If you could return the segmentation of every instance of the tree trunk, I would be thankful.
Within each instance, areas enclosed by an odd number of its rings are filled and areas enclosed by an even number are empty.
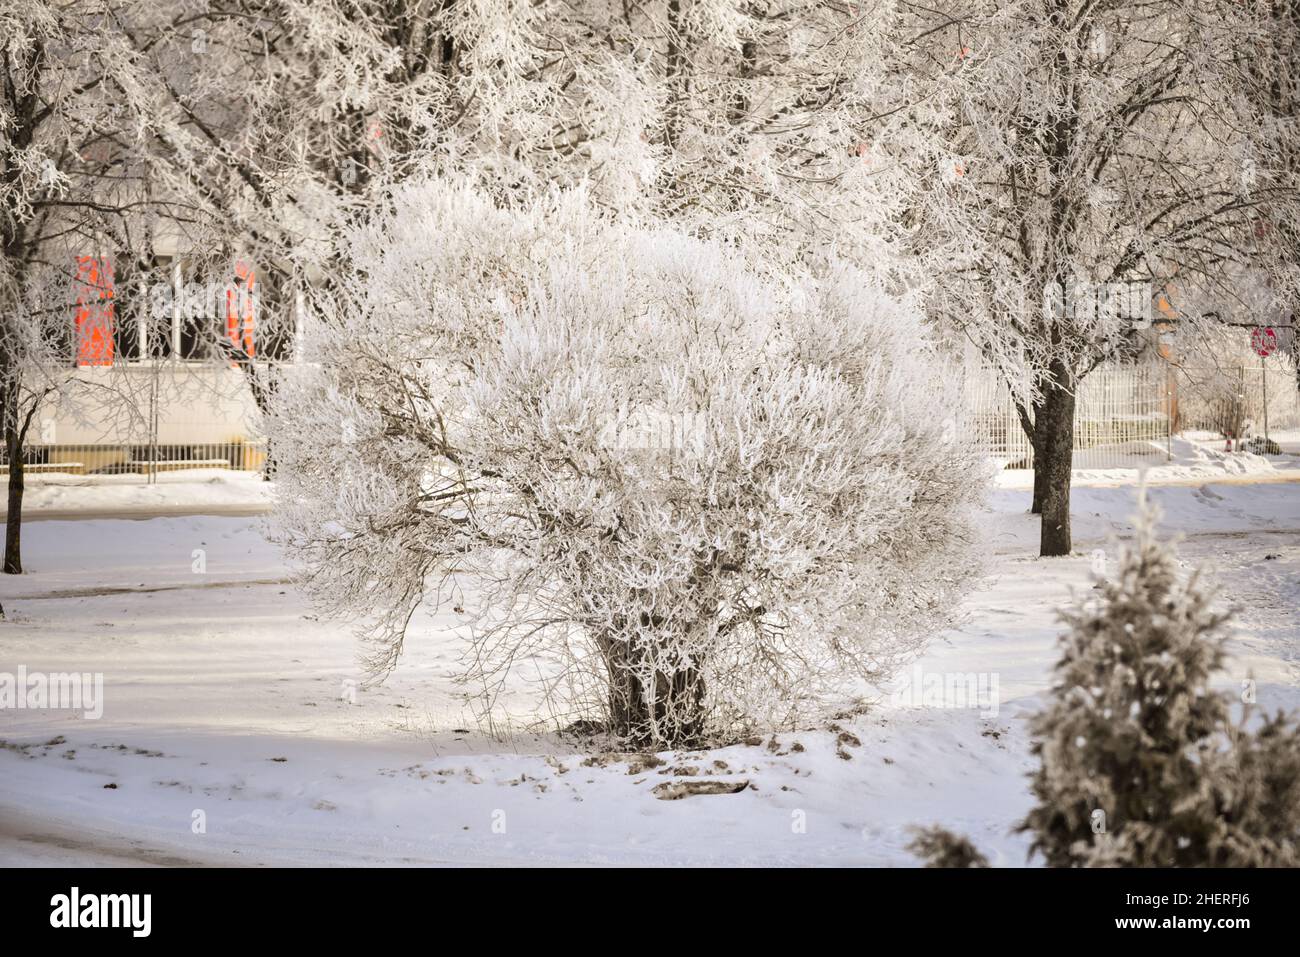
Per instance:
[[[1039,443],[1039,433],[1036,424],[1041,418],[1042,406],[1040,401],[1029,406],[1014,400],[1014,404],[1021,427],[1031,446],[1033,462],[1033,496],[1031,506],[1031,514],[1041,514],[1044,491],[1044,472],[1038,464],[1042,454]]]
[[[1033,494],[1030,513],[1036,515],[1041,515],[1044,490],[1044,480],[1045,472],[1035,464],[1033,482]]]
[[[1069,382],[1062,368],[1056,371],[1044,386],[1042,403],[1035,422],[1035,498],[1041,493],[1041,520],[1040,557],[1068,555],[1072,547],[1070,520],[1070,498],[1075,397],[1072,390],[1061,381]]]
[[[1042,511],[1045,492],[1045,482],[1047,471],[1042,465],[1044,451],[1039,446],[1036,436],[1031,438],[1031,445],[1033,449],[1033,496],[1031,506],[1031,514],[1040,515]]]
[[[612,733],[638,748],[692,747],[701,742],[705,726],[703,710],[704,680],[696,668],[686,668],[669,674],[660,670],[655,673],[653,689],[647,690],[639,674],[631,669],[612,669],[609,704]]]
[[[278,385],[278,364],[293,359],[296,332],[295,309],[289,302],[290,277],[272,264],[262,271],[257,286],[258,341],[256,358],[246,355],[239,357],[239,365],[245,376],[256,405],[264,422],[269,418]],[[263,479],[268,481],[274,478],[276,467],[272,446],[268,436],[266,443],[266,456],[262,472]]]
[[[250,361],[241,365],[255,403],[265,422],[271,414],[271,407],[277,385],[274,378],[275,370],[269,367],[259,371],[255,364]],[[266,440],[266,458],[263,464],[262,477],[264,481],[271,481],[274,477],[276,468],[271,441],[268,436]]]
[[[630,746],[641,748],[690,747],[699,743],[705,731],[704,709],[705,681],[698,668],[694,666],[673,671],[654,670],[653,687],[648,688],[645,680],[648,670],[645,655],[629,648],[629,642],[607,638],[600,641],[609,679],[608,700],[609,731],[616,736],[626,739]]]
[[[9,468],[5,547],[3,571],[7,574],[21,574],[21,528],[25,478],[22,456],[22,434],[10,416],[5,416],[10,420],[4,428]]]

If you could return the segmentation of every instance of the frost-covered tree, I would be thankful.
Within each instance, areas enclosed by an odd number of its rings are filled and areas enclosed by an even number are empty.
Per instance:
[[[0,5],[0,409],[9,474],[4,571],[21,573],[21,524],[24,483],[22,449],[39,403],[63,385],[77,358],[73,325],[77,299],[95,301],[88,327],[78,330],[97,349],[112,332],[105,321],[112,293],[105,253],[126,252],[128,258],[148,246],[149,223],[161,216],[183,217],[179,204],[158,197],[151,188],[149,143],[168,126],[168,118],[157,113],[158,75],[137,57],[127,36],[126,24],[154,22],[160,15],[148,4],[134,1],[57,3],[46,0],[1,0]]]
[[[435,125],[431,102],[441,102],[432,72],[401,71],[401,56],[418,52],[403,45],[426,3],[234,2],[218,5],[171,0],[154,20],[132,21],[123,30],[134,54],[155,75],[156,112],[172,121],[149,141],[156,192],[185,205],[183,223],[168,221],[165,226],[184,235],[179,244],[186,281],[223,282],[242,269],[251,279],[256,309],[256,335],[241,340],[214,322],[201,331],[204,352],[220,362],[238,361],[259,406],[265,408],[277,384],[277,363],[291,356],[298,320],[297,297],[307,282],[329,276],[332,229],[368,200],[370,184],[399,140],[414,153],[399,118],[423,112],[428,127]]]
[[[734,241],[777,248],[787,256],[834,249],[836,254],[881,269],[891,258],[889,221],[901,210],[912,180],[873,140],[899,94],[888,83],[893,3],[859,4],[810,0],[782,3],[771,0],[665,0],[633,5],[612,0],[585,4],[543,3],[537,25],[564,38],[562,56],[556,57],[555,78],[579,77],[582,96],[566,95],[563,114],[574,117],[559,144],[581,161],[578,170],[593,182],[598,198],[620,209],[637,209]]]
[[[1246,158],[1247,188],[1265,187],[1251,247],[1265,252],[1254,269],[1269,293],[1244,320],[1277,327],[1284,343],[1288,340],[1300,388],[1300,335],[1296,335],[1300,296],[1300,209],[1287,199],[1300,191],[1300,2],[1296,0],[1252,0],[1247,6],[1249,16],[1263,27],[1257,42],[1241,44],[1233,61],[1231,74],[1239,90],[1233,104],[1243,115],[1242,126],[1258,132],[1250,142]]]
[[[1100,594],[1064,614],[1065,632],[1050,706],[1033,720],[1034,752],[1042,762],[1031,782],[1038,803],[1020,827],[1033,836],[1032,849],[1053,866],[1295,866],[1300,858],[1300,731],[1280,713],[1252,732],[1244,715],[1239,724],[1231,720],[1227,695],[1210,689],[1210,680],[1224,661],[1223,633],[1227,615],[1215,610],[1195,575],[1183,581],[1173,551],[1154,537],[1155,512],[1143,509],[1135,544],[1122,550],[1114,577],[1100,582]]]
[[[68,383],[73,341],[71,317],[75,309],[70,295],[73,285],[65,269],[52,269],[28,262],[22,270],[22,282],[12,281],[0,298],[0,408],[3,412],[3,460],[7,466],[7,500],[5,546],[3,571],[7,574],[22,574],[22,511],[26,485],[23,452],[37,413],[43,403],[53,400]]]
[[[129,35],[139,56],[166,80],[160,112],[179,120],[174,135],[157,138],[166,193],[187,199],[191,266],[222,277],[238,255],[258,263],[258,361],[214,334],[214,355],[239,359],[261,404],[276,388],[275,368],[259,361],[286,355],[298,320],[292,308],[297,292],[328,287],[347,268],[333,239],[407,176],[453,172],[473,178],[482,190],[506,199],[555,184],[584,184],[597,203],[623,212],[657,216],[788,259],[814,250],[894,268],[885,222],[904,196],[904,170],[870,155],[866,140],[883,93],[886,6],[869,11],[822,0],[785,4],[731,0],[657,0],[651,3],[391,0],[238,0],[217,6],[174,0],[171,19],[134,26]],[[194,155],[208,160],[196,177],[185,160]]]
[[[284,537],[301,561],[310,590],[329,612],[359,620],[371,643],[374,674],[393,668],[417,608],[456,599],[473,617],[463,677],[489,706],[507,674],[538,679],[555,716],[600,718],[619,736],[641,745],[679,745],[814,713],[891,669],[945,618],[970,575],[967,521],[980,491],[981,464],[948,414],[948,389],[913,313],[885,295],[871,276],[844,264],[774,274],[724,245],[597,211],[580,190],[519,204],[498,204],[465,187],[434,182],[400,188],[386,207],[350,233],[345,259],[354,264],[331,316],[310,339],[310,363],[282,390],[272,433],[282,452]]]
[[[881,226],[904,193],[905,171],[872,155],[868,140],[888,91],[886,66],[890,4],[869,10],[821,0],[784,4],[730,0],[660,0],[631,6],[611,0],[574,5],[556,0],[428,3],[423,0],[285,0],[192,6],[176,0],[175,7],[190,14],[172,33],[188,42],[184,49],[160,40],[160,29],[133,31],[137,45],[169,79],[170,109],[187,119],[185,136],[169,144],[177,156],[200,150],[215,158],[201,183],[174,178],[170,188],[208,202],[247,243],[275,254],[332,266],[329,226],[348,223],[380,190],[411,175],[456,172],[473,177],[485,191],[505,197],[550,184],[585,183],[598,203],[622,211],[648,213],[752,244],[802,248],[819,244],[879,265],[889,237]]]
[[[1066,0],[1017,0],[975,4],[904,4],[899,71],[908,88],[908,108],[896,114],[892,150],[924,180],[902,220],[911,248],[936,279],[931,308],[999,370],[1014,394],[1035,454],[1035,509],[1042,512],[1041,554],[1060,556],[1071,549],[1069,502],[1075,387],[1099,362],[1128,353],[1151,320],[1151,295],[1166,296],[1183,323],[1194,319],[1191,303],[1233,294],[1227,279],[1235,266],[1251,266],[1259,254],[1251,242],[1263,204],[1295,206],[1294,182],[1250,180],[1249,152],[1267,131],[1236,106],[1238,53],[1270,38],[1272,28],[1248,4],[1183,0],[1135,4]]]

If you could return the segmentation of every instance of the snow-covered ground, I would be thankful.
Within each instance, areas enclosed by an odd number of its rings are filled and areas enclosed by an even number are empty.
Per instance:
[[[1127,535],[1134,491],[1099,483],[1074,491],[1075,557],[1034,559],[1038,532],[1023,488],[997,488],[986,517],[991,573],[967,602],[964,623],[936,640],[918,664],[924,674],[974,673],[997,681],[997,709],[913,707],[886,694],[868,712],[823,726],[705,752],[592,759],[566,740],[514,720],[489,729],[476,724],[449,677],[458,656],[456,613],[448,609],[421,622],[395,675],[378,690],[356,690],[355,644],[345,627],[313,618],[257,518],[200,516],[36,521],[24,530],[28,575],[0,580],[0,673],[103,673],[103,715],[97,721],[63,710],[0,710],[0,864],[494,864],[908,864],[909,826],[939,822],[969,834],[1000,865],[1024,864],[1027,841],[1011,829],[1029,805],[1026,718],[1040,706],[1055,656],[1055,608],[1090,585],[1090,568],[1110,535]],[[1184,532],[1183,560],[1212,567],[1226,603],[1241,604],[1228,686],[1253,675],[1264,707],[1300,705],[1300,482],[1238,479],[1154,487],[1150,494],[1165,509],[1165,527]],[[666,800],[674,783],[707,781],[734,792]],[[515,714],[525,711],[531,688],[521,680],[503,702]],[[86,504],[66,491],[60,509]]]
[[[60,473],[36,473],[27,475],[23,514],[27,520],[54,519],[89,513],[127,517],[167,514],[212,513],[256,514],[270,508],[273,486],[255,473],[225,469],[188,469],[171,472],[162,472],[152,477],[134,474],[97,475],[89,476]],[[0,501],[0,520],[6,513],[6,503]]]
[[[224,469],[187,469],[149,477],[131,474],[89,476],[57,473],[29,473],[23,514],[30,520],[64,519],[81,515],[120,517],[200,514],[257,514],[270,509],[275,488],[254,473]],[[1140,469],[1152,484],[1201,483],[1208,480],[1280,481],[1300,479],[1300,429],[1270,433],[1283,454],[1259,455],[1248,452],[1224,452],[1224,439],[1207,432],[1174,437],[1169,443],[1140,442],[1123,452],[1110,447],[1092,452],[1076,451],[1075,486],[1131,485]],[[997,483],[1002,488],[1032,488],[1033,472],[1022,469],[1007,469],[999,473]],[[6,502],[0,497],[0,521],[5,513]],[[1114,462],[1122,461],[1125,467],[1115,467]]]
[[[1122,448],[1109,446],[1093,450],[1075,450],[1073,483],[1077,486],[1131,485],[1140,473],[1152,484],[1198,484],[1208,480],[1284,481],[1300,477],[1300,430],[1270,432],[1270,440],[1278,444],[1279,454],[1257,454],[1236,449],[1229,451],[1223,437],[1210,432],[1192,432],[1174,436],[1166,441],[1133,442]],[[1027,469],[1007,469],[999,473],[997,484],[1005,488],[1032,488],[1033,472]]]

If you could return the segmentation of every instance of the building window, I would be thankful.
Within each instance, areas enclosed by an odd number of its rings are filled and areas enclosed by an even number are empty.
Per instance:
[[[168,257],[150,256],[119,261],[116,276],[113,263],[107,256],[77,256],[74,289],[75,317],[73,356],[78,367],[111,366],[117,361],[145,361],[173,358],[198,361],[223,358],[239,363],[253,360],[257,353],[257,282],[253,264],[237,260],[229,281],[201,282],[199,273]]]

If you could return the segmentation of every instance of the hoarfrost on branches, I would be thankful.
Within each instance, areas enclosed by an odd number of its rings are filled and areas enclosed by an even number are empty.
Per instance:
[[[839,262],[812,273],[756,268],[731,247],[599,213],[582,191],[552,192],[534,203],[501,206],[462,186],[437,181],[398,189],[388,209],[352,231],[344,257],[352,265],[308,349],[313,360],[282,392],[272,433],[284,461],[283,529],[317,598],[332,612],[355,618],[368,636],[375,676],[394,667],[416,609],[455,596],[473,612],[462,676],[487,709],[512,668],[539,679],[555,719],[600,718],[612,732],[641,745],[679,745],[736,733],[755,724],[787,724],[834,706],[894,668],[943,622],[972,571],[968,524],[983,469],[954,414],[959,402],[915,315],[882,293],[871,276]]]

